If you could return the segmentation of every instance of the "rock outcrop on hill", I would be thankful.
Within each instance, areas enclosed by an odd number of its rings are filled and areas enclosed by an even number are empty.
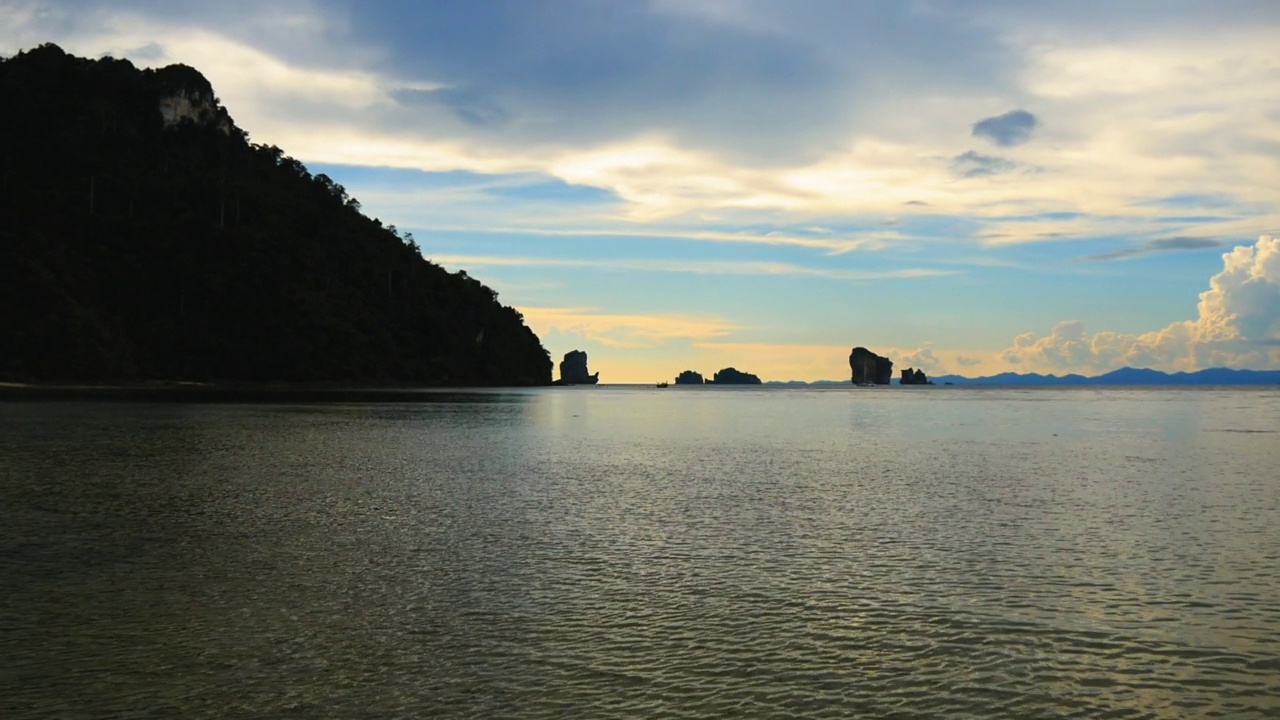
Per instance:
[[[923,385],[932,384],[928,379],[926,375],[922,370],[908,368],[901,371],[900,385]]]
[[[566,354],[559,366],[560,376],[559,383],[563,385],[590,384],[598,384],[599,373],[590,374],[588,370],[588,357],[586,351],[574,350]]]
[[[761,379],[756,375],[739,371],[732,367],[723,369],[715,374],[711,382],[714,384],[722,384],[726,385],[733,384],[747,385],[748,384],[762,384]]]
[[[675,379],[675,384],[693,384],[700,385],[704,384],[704,377],[699,373],[691,370],[687,370],[680,373]]]
[[[852,375],[851,382],[856,385],[887,385],[891,383],[893,362],[886,357],[879,356],[864,347],[858,346],[853,349],[849,358]]]

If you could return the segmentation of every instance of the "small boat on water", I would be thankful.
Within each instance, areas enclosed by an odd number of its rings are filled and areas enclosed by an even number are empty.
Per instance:
[[[662,382],[657,383],[656,387],[659,388],[667,388],[670,384],[664,381]]]

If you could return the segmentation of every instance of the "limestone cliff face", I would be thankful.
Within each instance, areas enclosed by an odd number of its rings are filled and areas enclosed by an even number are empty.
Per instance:
[[[704,377],[699,373],[691,370],[687,370],[680,373],[675,379],[675,384],[695,384],[700,385],[704,384]]]
[[[216,128],[225,135],[230,135],[234,125],[226,110],[220,103],[210,82],[198,71],[186,65],[171,65],[151,72],[151,81],[159,95],[158,108],[165,128],[175,128],[187,123]]]
[[[852,373],[852,383],[856,385],[887,385],[891,383],[893,362],[887,358],[877,355],[864,347],[853,347],[849,360]]]
[[[560,374],[560,384],[566,385],[583,384],[598,384],[599,373],[589,374],[587,362],[588,358],[586,351],[574,350],[566,354],[559,366]]]
[[[215,125],[225,134],[230,133],[230,124],[211,94],[207,94],[197,90],[180,89],[172,94],[162,97],[159,102],[159,109],[165,128],[171,128],[189,122],[204,125]]]

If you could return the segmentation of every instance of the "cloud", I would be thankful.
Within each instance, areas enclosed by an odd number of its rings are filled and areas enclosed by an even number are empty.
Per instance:
[[[972,126],[972,136],[985,138],[1000,147],[1010,147],[1020,145],[1027,142],[1030,138],[1033,131],[1038,126],[1038,119],[1029,112],[1020,109],[978,121]]]
[[[124,51],[122,56],[131,60],[147,62],[161,60],[168,54],[163,45],[157,42],[149,42],[143,45],[130,49]]]
[[[1279,185],[1280,74],[1274,71],[1274,11],[1261,4],[1239,5],[1217,17],[1186,4],[1173,14],[1125,4],[1028,8],[1009,2],[807,3],[795,8],[763,0],[662,0],[606,6],[591,2],[424,4],[307,0],[199,2],[192,0],[16,0],[0,4],[0,51],[12,52],[50,39],[83,56],[141,48],[147,65],[186,61],[207,74],[238,123],[258,142],[279,145],[304,162],[498,174],[525,173],[593,187],[618,201],[598,222],[622,236],[635,227],[680,223],[712,239],[756,224],[787,228],[814,223],[877,222],[911,204],[913,216],[956,219],[945,239],[993,246],[1029,240],[1127,236],[1135,242],[1180,235],[1247,237],[1280,225],[1273,189]],[[1167,210],[1150,199],[1201,197],[1208,187],[1222,200],[1222,219],[1194,232],[1160,224]],[[455,219],[472,231],[525,225],[532,206],[491,199]],[[1010,218],[1060,209],[1081,213],[1074,228],[992,228]],[[1014,143],[1029,123],[1018,112],[1035,120],[1014,159],[961,150],[971,138]],[[577,211],[545,200],[535,212],[543,216]],[[890,246],[919,239],[885,235]],[[344,181],[372,209],[361,188]],[[955,118],[981,118],[972,128]]]
[[[415,225],[428,230],[443,232],[466,231],[503,234],[541,236],[562,238],[571,237],[605,239],[611,238],[684,240],[692,242],[723,243],[806,248],[826,251],[827,255],[840,255],[862,249],[875,249],[902,237],[897,233],[867,233],[855,238],[818,238],[786,233],[754,233],[696,229],[684,227],[656,227],[650,224],[620,225],[615,223],[607,227],[589,228],[584,227],[494,226],[478,229],[471,227],[434,224],[430,218],[424,218]]]
[[[1137,203],[1139,205],[1148,205],[1181,209],[1193,208],[1214,210],[1229,207],[1236,203],[1236,199],[1218,194],[1204,193],[1184,193],[1166,197],[1162,197]]]
[[[1280,239],[1264,235],[1253,245],[1240,246],[1223,255],[1223,270],[1210,279],[1208,290],[1200,294],[1197,319],[1172,323],[1163,329],[1141,334],[1126,334],[1107,331],[1088,336],[1082,322],[1073,320],[1058,323],[1047,337],[1025,332],[998,356],[1001,360],[1028,368],[1107,370],[1126,365],[1176,371],[1190,371],[1217,366],[1267,368],[1280,367]]]
[[[1089,342],[1085,335],[1084,324],[1077,320],[1062,321],[1054,327],[1050,335],[1040,338],[1033,333],[1023,333],[1015,338],[1012,347],[1000,352],[1001,359],[1014,364],[1042,365],[1055,368],[1076,367],[1087,364],[1092,365],[1094,360]]]
[[[391,96],[397,101],[410,106],[435,105],[446,109],[471,126],[504,126],[510,119],[510,113],[495,100],[476,88],[439,87],[422,89],[418,88],[403,88],[392,91]]]
[[[740,327],[717,316],[682,314],[645,314],[611,313],[588,307],[525,307],[519,308],[527,324],[541,337],[563,334],[575,335],[610,347],[623,348],[653,348],[670,342],[708,340],[726,336]]]
[[[955,361],[960,365],[966,367],[970,367],[982,364],[984,362],[981,358],[976,358],[960,355],[956,355]]]
[[[1016,167],[1016,163],[1002,157],[978,154],[973,149],[952,158],[951,169],[955,174],[968,178],[988,176],[1010,171]]]
[[[607,271],[636,271],[708,274],[800,276],[855,281],[931,278],[958,274],[958,271],[929,268],[905,268],[882,271],[865,271],[805,266],[782,262],[752,261],[608,259],[460,255],[429,255],[432,261],[448,266],[483,267],[539,267],[576,268]]]
[[[939,372],[943,361],[937,356],[931,347],[923,347],[912,351],[901,354],[894,358],[895,365],[901,369],[912,368],[919,369],[929,374],[935,374]]]
[[[1190,250],[1220,247],[1226,243],[1222,240],[1207,238],[1183,237],[1154,239],[1138,246],[1126,248],[1106,253],[1089,256],[1082,259],[1089,261],[1099,261],[1120,259],[1167,251]]]

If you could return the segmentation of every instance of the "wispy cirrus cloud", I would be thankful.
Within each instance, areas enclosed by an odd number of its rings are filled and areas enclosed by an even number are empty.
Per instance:
[[[1190,237],[1156,238],[1137,246],[1125,248],[1110,252],[1088,256],[1081,259],[1089,261],[1100,261],[1121,259],[1135,257],[1160,252],[1203,249],[1223,246],[1227,243],[1221,239]]]
[[[1007,172],[1017,167],[1016,163],[1006,158],[982,154],[970,150],[953,157],[951,164],[952,171],[958,175],[968,178],[986,176]]]
[[[603,259],[461,255],[431,255],[430,260],[448,266],[485,267],[533,267],[586,269],[608,271],[634,271],[703,274],[799,276],[863,282],[867,281],[933,278],[959,274],[959,270],[931,268],[903,268],[881,271],[869,271],[803,266],[790,263],[761,261],[656,260],[611,258]]]
[[[878,250],[908,239],[903,233],[889,231],[803,235],[792,232],[748,232],[672,226],[657,226],[646,223],[609,223],[605,220],[598,221],[596,227],[555,226],[554,221],[563,215],[539,218],[537,224],[477,227],[466,224],[440,224],[427,214],[416,216],[412,208],[406,208],[401,216],[414,218],[413,226],[428,231],[438,233],[468,232],[490,234],[524,235],[538,237],[601,239],[652,239],[799,248],[823,251],[823,255],[841,255],[860,250]],[[387,206],[386,196],[379,193],[380,205]],[[398,202],[411,203],[414,196],[410,194]],[[581,221],[581,211],[579,217],[566,219]]]

